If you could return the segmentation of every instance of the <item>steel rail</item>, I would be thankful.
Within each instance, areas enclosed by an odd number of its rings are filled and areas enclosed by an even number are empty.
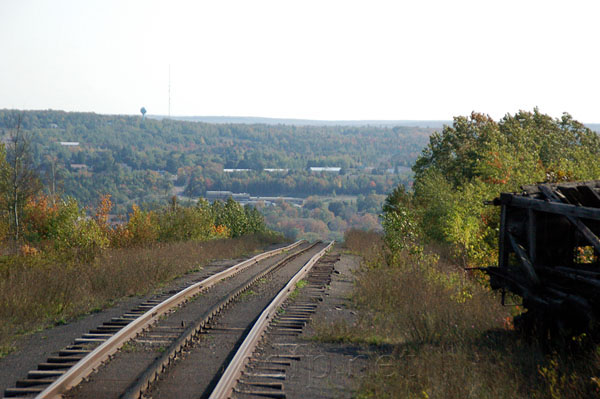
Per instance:
[[[264,310],[258,318],[251,330],[236,353],[208,399],[223,399],[230,398],[244,368],[248,363],[249,359],[263,335],[271,320],[277,313],[277,310],[294,290],[297,282],[303,278],[317,261],[333,246],[334,241],[331,241],[329,245],[314,256],[297,272]]]
[[[260,254],[194,284],[157,305],[127,325],[91,352],[35,397],[39,399],[49,399],[60,398],[62,393],[79,383],[103,362],[113,354],[125,343],[154,322],[162,315],[202,291],[212,286],[221,280],[236,274],[264,259],[295,248],[305,241],[301,240],[287,246]]]
[[[319,243],[314,243],[308,247],[292,254],[283,259],[246,281],[228,296],[209,309],[199,318],[190,325],[186,329],[175,341],[170,344],[160,356],[156,358],[152,364],[126,389],[124,393],[119,396],[120,399],[136,399],[141,398],[143,393],[149,388],[151,383],[156,380],[161,373],[172,361],[175,357],[204,327],[214,317],[259,280],[274,272],[292,260],[315,247]]]

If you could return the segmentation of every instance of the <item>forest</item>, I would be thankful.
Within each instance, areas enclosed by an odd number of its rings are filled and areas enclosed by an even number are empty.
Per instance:
[[[269,226],[293,232],[323,234],[340,238],[346,225],[353,225],[368,212],[376,219],[380,206],[368,208],[358,204],[359,198],[376,198],[381,206],[383,196],[399,184],[409,186],[413,175],[410,169],[433,130],[422,128],[366,126],[307,126],[252,124],[212,124],[164,119],[159,120],[134,116],[104,115],[55,111],[26,111],[0,110],[0,135],[6,144],[19,119],[21,132],[28,142],[33,166],[44,185],[46,194],[73,197],[82,207],[94,207],[102,196],[109,194],[113,205],[112,214],[124,216],[132,212],[134,204],[145,210],[160,208],[174,195],[178,195],[182,203],[194,202],[208,191],[229,191],[259,196],[321,197],[326,209],[330,201],[346,202],[353,211],[319,218],[326,228],[311,217],[309,208],[284,222],[270,217]],[[340,167],[338,173],[310,171],[311,167]],[[280,207],[275,207],[267,213],[285,216]],[[243,171],[227,172],[229,168]]]

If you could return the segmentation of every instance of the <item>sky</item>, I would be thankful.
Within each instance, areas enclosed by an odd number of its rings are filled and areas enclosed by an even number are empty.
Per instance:
[[[49,109],[116,114],[138,114],[143,105],[151,115],[168,115],[170,82],[170,115],[243,116],[337,120],[386,119],[391,120],[446,120],[478,110],[495,118],[536,107],[557,118],[565,111],[584,123],[600,123],[600,110],[596,99],[600,91],[600,61],[598,21],[600,1],[477,0],[365,1],[302,0],[134,1],[121,0],[0,0],[0,109]]]

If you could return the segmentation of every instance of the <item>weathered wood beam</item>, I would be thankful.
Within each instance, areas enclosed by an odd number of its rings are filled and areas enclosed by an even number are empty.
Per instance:
[[[574,224],[577,228],[583,235],[594,247],[597,254],[600,254],[600,239],[577,217],[566,215],[566,216],[570,223]],[[543,194],[552,202],[559,203],[560,201],[559,197],[552,190],[549,186],[545,185],[540,185],[540,188]]]
[[[500,223],[499,246],[499,262],[498,266],[504,269],[508,267],[508,253],[509,251],[507,246],[506,233],[507,205],[502,205],[501,208]]]
[[[575,303],[585,312],[587,317],[591,319],[593,318],[593,309],[589,302],[584,298],[579,295],[574,294],[570,293],[566,293],[559,289],[552,287],[544,287],[547,291],[559,297],[563,300]]]
[[[587,284],[597,289],[600,289],[600,281],[589,277],[585,277],[575,273],[571,273],[560,270],[553,268],[547,267],[542,268],[538,268],[541,272],[559,276],[563,278],[569,279],[573,281]]]
[[[536,239],[537,227],[535,211],[529,207],[528,212],[528,222],[527,226],[529,258],[532,264],[535,265],[536,261]]]
[[[588,183],[588,184],[583,185],[584,189],[600,203],[600,194],[596,191],[592,185]]]
[[[534,285],[539,285],[540,281],[535,271],[533,266],[526,253],[522,246],[518,243],[512,234],[507,233],[512,247],[524,268],[529,278]]]
[[[573,268],[565,266],[556,266],[555,269],[570,273],[580,274],[581,275],[597,279],[600,281],[600,272],[596,272],[592,271]]]
[[[520,196],[519,195],[502,193],[500,197],[501,204],[524,208],[530,208],[537,211],[567,216],[579,217],[579,218],[595,220],[600,220],[600,208],[584,207],[561,203],[556,202],[552,202]]]
[[[559,186],[566,187],[578,187],[584,184],[593,187],[600,187],[600,180],[591,180],[593,181],[579,182],[569,182],[553,183],[549,183],[546,185],[553,187]],[[530,194],[539,192],[539,184],[532,185],[522,185],[522,190]]]
[[[574,224],[577,228],[592,245],[594,247],[597,254],[600,254],[600,239],[582,222],[578,218],[568,217],[569,221]]]

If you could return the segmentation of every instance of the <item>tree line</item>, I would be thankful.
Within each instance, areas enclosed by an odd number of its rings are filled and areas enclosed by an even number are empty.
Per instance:
[[[102,194],[110,191],[117,213],[130,212],[132,203],[160,202],[168,198],[175,185],[186,188],[186,194],[197,196],[208,190],[246,191],[255,194],[283,195],[306,196],[317,194],[345,193],[354,195],[388,191],[407,176],[382,177],[382,172],[390,168],[411,166],[432,130],[403,127],[386,128],[378,127],[310,126],[214,124],[168,120],[154,120],[131,116],[116,116],[54,111],[22,111],[0,110],[0,132],[6,138],[9,134],[15,114],[22,116],[21,130],[29,135],[33,162],[47,186],[53,186],[59,192],[72,196],[88,207]],[[339,179],[328,175],[314,176],[304,171],[311,166],[338,166],[348,173]],[[256,171],[254,176],[233,176],[223,173],[223,168],[242,168]],[[260,182],[268,177],[259,173],[265,168],[289,169],[289,173],[273,175],[267,185]],[[59,142],[79,142],[79,146],[62,146]]]

